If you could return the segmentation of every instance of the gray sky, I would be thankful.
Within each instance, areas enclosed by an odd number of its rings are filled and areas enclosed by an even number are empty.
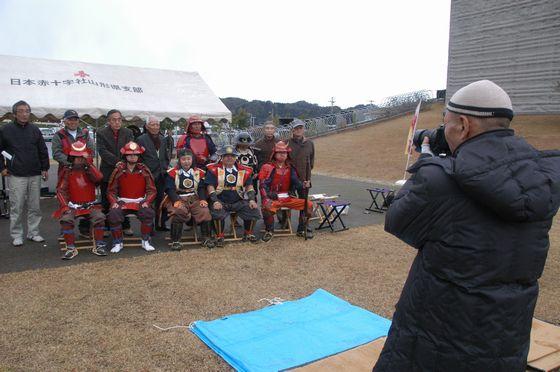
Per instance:
[[[0,0],[0,54],[200,72],[217,96],[290,102],[304,100],[326,106],[333,95],[338,106],[347,107],[373,100],[378,102],[386,96],[422,89],[444,89],[446,84],[450,0],[336,1],[242,1],[220,0],[208,1],[48,0]]]

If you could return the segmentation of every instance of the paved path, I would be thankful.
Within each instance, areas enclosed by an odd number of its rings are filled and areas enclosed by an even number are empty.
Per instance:
[[[22,247],[12,247],[9,231],[9,220],[0,219],[0,273],[20,271],[79,264],[86,262],[98,262],[102,260],[125,258],[148,254],[140,248],[125,249],[118,254],[111,254],[107,257],[98,257],[83,249],[73,261],[64,261],[60,259],[60,253],[58,245],[59,223],[50,217],[52,212],[57,208],[57,202],[55,198],[49,198],[41,200],[41,205],[43,213],[43,220],[41,224],[41,233],[46,240],[43,244],[26,241]],[[384,223],[384,214],[375,213],[365,214],[364,209],[370,205],[370,197],[365,189],[372,185],[368,183],[324,176],[313,176],[313,187],[311,193],[340,194],[340,198],[351,202],[349,214],[343,218],[348,227],[352,227]],[[153,243],[159,252],[168,250],[165,233],[159,231],[153,239]],[[140,231],[136,220],[132,220],[134,231]],[[56,176],[56,168],[51,171],[51,180]],[[296,225],[297,213],[293,213],[293,218]],[[328,229],[316,233],[330,233]],[[310,225],[315,228],[318,224],[314,222]],[[259,224],[257,228],[257,232],[261,225]]]

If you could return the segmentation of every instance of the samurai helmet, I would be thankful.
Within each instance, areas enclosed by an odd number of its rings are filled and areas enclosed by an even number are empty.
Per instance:
[[[133,141],[129,141],[124,147],[120,149],[121,154],[126,155],[140,155],[145,152],[145,148]]]
[[[90,155],[90,153],[85,143],[81,141],[77,141],[73,143],[72,142],[70,151],[68,155],[71,156],[88,158]]]
[[[237,134],[234,140],[236,146],[241,145],[250,145],[253,141],[252,137],[251,136],[248,132],[239,132],[241,133]]]

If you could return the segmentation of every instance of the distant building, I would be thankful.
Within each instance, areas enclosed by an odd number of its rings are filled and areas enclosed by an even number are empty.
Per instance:
[[[446,99],[448,99],[461,87],[477,80],[486,79],[494,81],[509,93],[516,113],[531,114],[560,114],[560,0],[451,0],[449,52]]]

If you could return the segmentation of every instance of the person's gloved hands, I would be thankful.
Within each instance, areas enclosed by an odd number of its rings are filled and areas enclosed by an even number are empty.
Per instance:
[[[431,150],[428,137],[424,137],[421,147],[421,153],[423,154],[427,154],[433,156],[434,156],[433,152]]]
[[[278,194],[274,192],[269,192],[268,196],[269,196],[270,199],[274,200],[278,200]]]

